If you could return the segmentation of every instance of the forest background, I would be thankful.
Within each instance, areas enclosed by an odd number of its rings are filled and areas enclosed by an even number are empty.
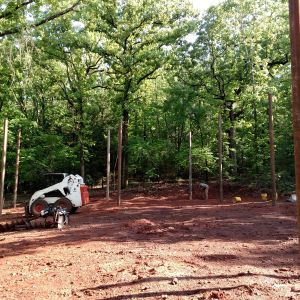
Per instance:
[[[0,5],[0,120],[9,119],[9,129],[6,188],[9,192],[13,188],[18,130],[22,131],[20,170],[20,191],[28,191],[44,172],[64,172],[81,174],[89,185],[99,184],[106,173],[106,156],[107,134],[110,128],[112,140],[111,153],[112,171],[115,171],[117,155],[117,134],[119,123],[123,118],[123,186],[135,182],[183,179],[188,178],[189,164],[188,131],[193,133],[193,176],[198,180],[210,182],[218,177],[218,115],[222,114],[224,178],[260,189],[268,188],[271,184],[268,126],[268,92],[273,94],[273,106],[276,150],[276,169],[278,190],[282,192],[294,190],[294,167],[291,107],[291,83],[288,4],[286,0],[227,0],[200,15],[188,0],[105,0],[78,0],[44,1],[24,0],[20,1],[3,1]]]

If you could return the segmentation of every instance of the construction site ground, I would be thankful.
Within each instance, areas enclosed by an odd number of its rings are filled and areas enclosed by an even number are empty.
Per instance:
[[[111,193],[111,200],[106,200],[104,189],[92,190],[90,194],[90,204],[79,209],[70,219],[70,225],[60,232],[57,228],[14,231],[0,234],[0,299],[108,299],[112,300],[147,299],[300,299],[299,252],[297,231],[296,204],[290,203],[281,198],[274,207],[270,201],[261,201],[259,193],[238,189],[224,188],[224,203],[219,202],[217,185],[211,188],[209,200],[203,200],[196,186],[193,192],[193,200],[189,200],[188,184],[159,184],[146,187],[139,187],[122,192],[122,205],[117,207],[117,197],[115,192]],[[8,222],[24,212],[21,206],[16,209],[5,208],[0,223]],[[241,197],[241,203],[233,203],[233,196]]]

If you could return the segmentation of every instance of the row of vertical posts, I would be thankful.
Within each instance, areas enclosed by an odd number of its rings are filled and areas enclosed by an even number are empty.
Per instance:
[[[272,96],[269,92],[268,97],[268,104],[269,126],[269,134],[270,156],[271,182],[272,190],[272,205],[276,204],[277,197],[276,186],[275,160],[274,141],[273,115],[272,100]],[[223,202],[223,145],[223,141],[222,116],[219,112],[218,121],[218,156],[219,178],[219,198],[220,202]],[[190,131],[189,136],[189,199],[192,200],[192,141],[192,135]]]
[[[300,158],[299,160],[300,152],[300,7],[299,0],[289,0],[290,32],[292,56],[292,78],[293,100],[293,113],[294,135],[295,159],[296,181],[296,190],[297,198],[300,199]],[[272,204],[275,205],[277,199],[276,184],[275,163],[274,140],[273,118],[272,105],[272,96],[270,93],[268,97],[269,103],[269,135],[271,176],[272,184]],[[220,113],[218,122],[219,132],[219,139],[218,143],[219,153],[219,184],[220,188],[219,193],[220,201],[223,201],[223,179],[222,175],[223,171],[222,160],[223,160],[222,153],[222,118]],[[118,206],[121,202],[121,171],[122,139],[122,120],[119,129],[119,134],[118,139],[119,143],[118,150]],[[189,136],[189,187],[190,193],[189,198],[192,199],[192,136],[190,131]],[[106,196],[109,200],[110,157],[108,152],[107,161],[108,164],[107,169],[107,192]],[[108,149],[110,149],[110,131],[108,137]],[[300,204],[298,199],[298,215],[300,215]],[[300,221],[299,224],[299,235],[300,233]]]

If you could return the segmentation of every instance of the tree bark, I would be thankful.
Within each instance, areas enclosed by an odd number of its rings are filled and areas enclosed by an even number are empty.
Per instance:
[[[7,147],[8,131],[8,121],[6,118],[3,125],[3,141],[2,154],[1,169],[1,173],[0,192],[0,215],[2,215],[2,211],[4,204],[4,186],[5,178],[6,160]]]
[[[192,186],[193,188],[192,181],[192,133],[190,130],[189,135],[189,200],[192,200]]]
[[[273,116],[272,99],[272,95],[270,94],[268,95],[269,105],[269,110],[268,108],[269,114],[269,136],[270,156],[270,162],[272,191],[272,205],[275,206],[277,198],[276,185],[276,181],[275,164],[275,160],[274,141],[274,137],[273,120]]]
[[[85,167],[84,152],[84,147],[82,141],[80,141],[80,173],[82,178],[85,178]]]
[[[119,126],[118,139],[118,198],[117,205],[120,206],[121,204],[121,197],[122,173],[122,136],[123,136],[122,132],[123,124],[122,119]]]
[[[122,127],[123,135],[122,133],[123,139],[122,143],[123,145],[122,165],[122,188],[126,188],[128,185],[128,150],[127,152],[128,144],[128,132],[129,118],[129,114],[128,110],[124,108],[122,116],[123,116],[123,129]]]
[[[108,129],[107,144],[107,168],[106,185],[106,199],[109,200],[110,196],[109,197],[110,191],[110,129]]]
[[[231,101],[228,106],[229,110],[230,127],[228,136],[229,138],[229,157],[231,161],[231,171],[232,175],[236,176],[237,174],[237,164],[236,145],[236,135],[235,122],[235,118],[233,106],[233,102]]]
[[[291,58],[292,74],[292,81],[293,103],[293,117],[294,139],[295,170],[296,178],[296,186],[297,204],[298,226],[298,238],[300,241],[300,0],[289,0],[290,31],[291,48],[292,60]],[[300,243],[298,243],[299,251],[300,255]]]
[[[84,137],[83,139],[84,133],[83,135],[84,127],[84,123],[83,104],[83,100],[81,97],[79,100],[79,118],[80,116],[79,125],[79,134],[80,152],[80,173],[83,178],[85,178],[85,162],[84,145]]]
[[[18,185],[19,177],[19,169],[20,153],[21,135],[21,129],[19,129],[18,132],[17,146],[16,151],[16,156],[15,173],[14,187],[13,198],[13,204],[14,208],[16,208],[17,198]]]
[[[218,143],[219,161],[219,198],[220,202],[223,202],[223,141],[222,137],[223,133],[222,128],[222,117],[221,113],[219,113],[218,124]]]

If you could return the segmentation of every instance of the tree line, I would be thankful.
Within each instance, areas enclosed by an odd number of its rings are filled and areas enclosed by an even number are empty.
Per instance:
[[[193,132],[193,173],[200,180],[214,180],[218,171],[218,115],[221,114],[223,122],[223,158],[225,178],[251,184],[259,188],[268,187],[270,182],[268,132],[268,93],[273,93],[276,152],[276,169],[280,190],[293,190],[294,174],[291,111],[290,49],[287,1],[263,0],[246,1],[227,0],[199,15],[187,0],[112,0],[102,1],[48,0],[42,1],[24,0],[20,1],[4,1],[0,6],[0,119],[9,119],[9,136],[7,170],[7,187],[12,188],[14,172],[15,151],[18,128],[22,129],[22,140],[20,164],[20,187],[25,190],[44,172],[61,172],[80,173],[90,184],[98,182],[106,173],[106,141],[108,129],[112,131],[112,170],[116,164],[117,154],[117,130],[121,117],[123,121],[123,187],[131,180],[164,180],[188,177],[188,131]]]

